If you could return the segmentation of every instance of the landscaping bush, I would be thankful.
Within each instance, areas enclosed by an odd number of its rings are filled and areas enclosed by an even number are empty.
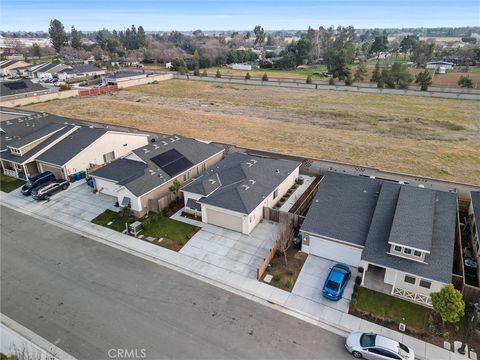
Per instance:
[[[221,74],[220,69],[217,69],[216,76],[215,74],[216,78],[221,78]]]
[[[306,83],[307,84],[312,84],[312,78],[310,74],[307,76]]]
[[[281,276],[280,272],[276,271],[273,275],[273,279],[271,279],[275,282],[276,282],[280,281],[281,277]]]
[[[208,70],[204,69],[202,75],[203,77],[207,77],[208,76],[207,71]]]
[[[355,284],[360,285],[362,280],[362,277],[361,276],[357,276],[355,279]]]
[[[247,80],[250,80],[251,78],[251,76],[249,72],[247,72],[245,76],[246,81]]]
[[[292,286],[292,279],[290,277],[286,277],[288,278],[285,278],[284,282],[284,286],[288,289],[290,289]]]
[[[200,76],[200,70],[197,68],[195,68],[193,74],[195,76]]]
[[[358,267],[358,271],[361,275],[364,271],[364,268],[362,267]]]
[[[265,72],[262,77],[262,81],[268,81],[269,80],[268,77],[267,73]]]
[[[334,78],[330,78],[329,81],[329,85],[335,85],[335,79]]]

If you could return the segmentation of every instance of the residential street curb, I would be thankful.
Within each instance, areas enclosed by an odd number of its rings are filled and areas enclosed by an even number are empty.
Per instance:
[[[20,337],[23,338],[23,342],[30,343],[32,347],[37,348],[41,350],[47,354],[55,359],[62,360],[76,360],[76,358],[70,355],[53,344],[38,335],[22,325],[18,323],[4,314],[0,313],[1,323],[4,326]]]

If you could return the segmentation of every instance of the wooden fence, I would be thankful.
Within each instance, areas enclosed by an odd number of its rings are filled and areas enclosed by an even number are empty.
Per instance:
[[[110,92],[117,91],[118,91],[118,86],[114,85],[110,85],[112,86],[100,87],[102,88],[96,88],[85,90],[83,90],[79,91],[79,96],[84,96],[97,95]]]
[[[290,213],[295,214],[301,215],[305,213],[309,207],[317,191],[321,181],[322,176],[317,176],[304,193],[300,197],[297,201],[292,207],[289,211]]]
[[[263,262],[257,270],[257,280],[261,280],[268,266],[275,255],[275,254],[279,247],[279,242],[277,241],[272,247],[269,251],[268,255],[267,256],[264,260]]]
[[[263,218],[267,220],[273,221],[279,223],[288,223],[292,222],[294,227],[295,228],[299,228],[302,224],[305,218],[304,216],[299,215],[270,208],[264,206],[263,211]]]

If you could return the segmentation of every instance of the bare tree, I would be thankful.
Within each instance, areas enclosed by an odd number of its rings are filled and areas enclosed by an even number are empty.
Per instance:
[[[280,226],[278,231],[278,235],[277,239],[279,247],[279,251],[284,255],[285,266],[288,266],[287,255],[288,250],[291,246],[293,237],[295,232],[293,219],[285,216],[280,216]]]

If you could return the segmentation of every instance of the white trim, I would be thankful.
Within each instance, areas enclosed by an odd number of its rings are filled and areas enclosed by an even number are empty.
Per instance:
[[[336,242],[341,244],[346,245],[360,249],[364,250],[364,246],[358,245],[359,244],[354,244],[350,242],[344,241],[315,233],[309,232],[310,231],[300,230],[304,233],[315,237],[319,237],[329,241]]]
[[[404,248],[409,248],[413,250],[417,250],[425,253],[430,254],[430,251],[428,251],[423,249],[412,247],[414,246],[406,245],[390,241],[388,241],[388,244],[392,245],[396,245],[400,246]]]

